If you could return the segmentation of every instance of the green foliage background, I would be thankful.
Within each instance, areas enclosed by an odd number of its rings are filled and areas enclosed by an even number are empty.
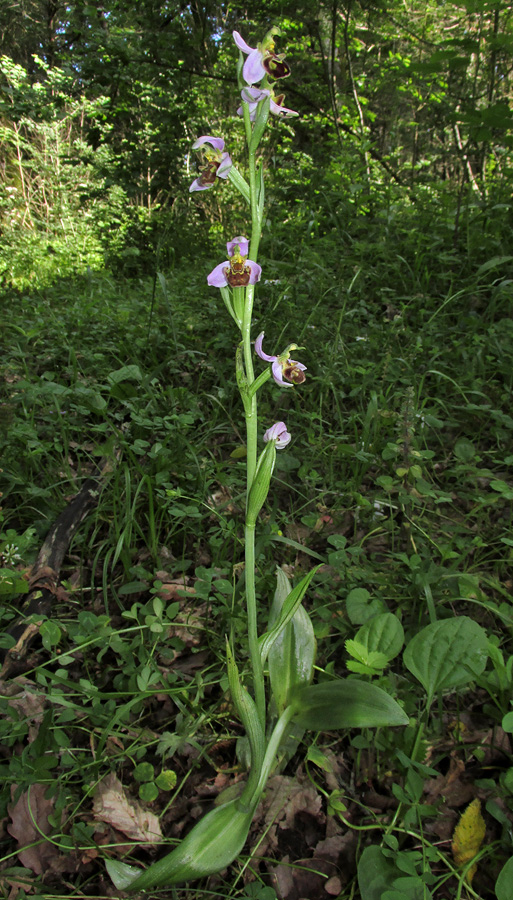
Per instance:
[[[466,3],[303,3],[195,4],[162,2],[63,4],[51,0],[26,0],[0,11],[0,149],[3,162],[0,172],[0,276],[5,287],[40,286],[60,276],[108,265],[117,272],[154,271],[188,255],[209,250],[209,236],[231,237],[238,219],[224,191],[222,205],[213,192],[190,199],[187,189],[194,174],[190,145],[199,134],[224,134],[235,157],[242,152],[235,111],[234,46],[230,32],[236,27],[254,45],[273,24],[281,26],[281,47],[287,50],[294,72],[286,84],[287,103],[301,113],[297,120],[276,123],[277,134],[268,139],[267,160],[271,175],[272,244],[295,242],[287,238],[293,225],[302,240],[324,239],[336,233],[340,241],[356,241],[355,222],[381,214],[392,229],[400,219],[426,232],[434,218],[446,227],[441,252],[449,254],[466,241],[469,219],[481,213],[484,232],[498,238],[501,218],[510,223],[512,116],[509,106],[511,94],[512,15],[509,5],[472,0]],[[486,249],[470,248],[476,265],[486,261]]]

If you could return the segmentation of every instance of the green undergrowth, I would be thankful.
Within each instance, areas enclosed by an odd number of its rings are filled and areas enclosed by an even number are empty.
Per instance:
[[[323,563],[307,599],[318,641],[318,681],[349,673],[382,686],[402,703],[411,720],[407,729],[305,737],[283,777],[295,775],[320,796],[316,817],[332,817],[334,833],[351,835],[328,876],[338,877],[340,899],[473,898],[508,900],[513,800],[512,707],[513,418],[510,407],[513,366],[513,327],[510,315],[511,260],[489,214],[475,207],[455,238],[449,214],[420,228],[421,213],[392,207],[343,227],[341,203],[321,218],[299,209],[293,238],[285,225],[264,240],[256,328],[265,331],[268,353],[295,340],[309,372],[305,392],[270,390],[261,405],[262,425],[284,418],[294,438],[288,452],[278,456],[276,490],[267,503],[257,548],[258,592],[264,621],[274,589],[273,561],[297,579],[312,562]],[[220,297],[205,285],[204,271],[219,261],[214,255],[147,278],[120,280],[106,271],[55,284],[41,293],[11,297],[5,331],[0,404],[2,476],[0,608],[4,650],[15,642],[8,632],[28,588],[25,577],[51,525],[85,480],[102,468],[97,505],[73,536],[52,611],[15,675],[2,683],[0,816],[12,822],[14,805],[34,795],[48,803],[46,876],[18,856],[17,826],[3,833],[0,884],[7,897],[15,882],[19,896],[110,896],[102,861],[125,843],[129,860],[147,862],[153,855],[137,840],[97,817],[99,785],[115,774],[128,800],[159,819],[168,844],[188,829],[196,813],[244,771],[234,749],[239,733],[224,674],[224,635],[244,640],[241,508],[244,501],[243,432],[232,375],[235,333],[219,330]],[[294,872],[317,867],[306,838],[293,846],[282,843],[201,887],[161,893],[171,897],[239,897],[272,900],[276,893],[265,860],[286,858]],[[475,876],[450,851],[458,816],[479,799],[486,827]],[[26,843],[41,842],[38,816],[33,833],[24,819]],[[245,851],[253,851],[261,833],[255,830]]]

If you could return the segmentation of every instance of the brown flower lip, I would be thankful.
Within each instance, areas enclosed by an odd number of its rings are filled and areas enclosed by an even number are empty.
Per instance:
[[[251,270],[250,267],[241,263],[233,263],[232,261],[231,268],[226,267],[224,271],[225,276],[228,283],[231,287],[236,287],[245,286],[249,284]]]
[[[275,54],[270,54],[263,57],[262,62],[263,67],[272,78],[279,79],[287,77],[291,74],[291,70],[288,64],[284,61],[283,57]]]
[[[284,378],[294,384],[302,384],[306,379],[304,372],[297,364],[291,362],[291,364],[283,367],[282,372]]]
[[[198,180],[201,185],[214,185],[216,176],[220,163],[215,161],[211,161],[202,169]]]

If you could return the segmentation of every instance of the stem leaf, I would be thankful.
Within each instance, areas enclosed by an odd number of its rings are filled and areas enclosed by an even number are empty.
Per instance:
[[[270,649],[282,631],[294,615],[302,601],[307,589],[320,566],[313,568],[289,594],[284,602],[279,615],[273,627],[262,635],[259,640],[262,664],[264,664],[268,656]]]

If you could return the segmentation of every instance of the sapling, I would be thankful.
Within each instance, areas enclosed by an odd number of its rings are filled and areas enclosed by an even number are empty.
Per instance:
[[[293,389],[305,383],[307,367],[290,356],[300,349],[293,342],[275,356],[263,352],[264,332],[252,341],[255,289],[263,273],[257,258],[264,219],[265,190],[264,167],[257,153],[271,114],[289,119],[299,114],[284,106],[284,95],[278,92],[277,83],[292,72],[282,53],[276,53],[275,37],[280,31],[274,27],[254,49],[235,31],[232,36],[240,52],[236,73],[242,103],[238,110],[245,132],[247,148],[247,178],[235,167],[222,137],[203,135],[192,145],[204,157],[200,173],[190,186],[190,192],[210,190],[228,178],[241,194],[250,218],[250,238],[240,235],[227,242],[227,258],[207,274],[207,284],[218,289],[229,315],[240,334],[235,356],[235,371],[246,427],[246,505],[244,543],[245,565],[245,604],[250,673],[244,685],[236,659],[241,650],[226,643],[227,669],[232,702],[244,728],[249,754],[248,776],[240,796],[212,809],[171,853],[144,871],[120,862],[107,860],[108,871],[118,889],[141,891],[191,881],[224,869],[242,852],[259,801],[286,741],[307,729],[330,730],[343,728],[406,725],[408,718],[394,699],[376,686],[350,677],[312,685],[316,647],[313,625],[302,601],[319,567],[312,569],[293,588],[282,570],[278,568],[276,594],[267,611],[268,627],[259,635],[259,618],[255,589],[255,534],[261,511],[270,490],[277,453],[285,451],[292,439],[285,422],[265,423],[262,450],[258,450],[260,426],[257,405],[258,393],[271,377],[281,389]],[[254,354],[267,365],[256,377],[254,367]]]

